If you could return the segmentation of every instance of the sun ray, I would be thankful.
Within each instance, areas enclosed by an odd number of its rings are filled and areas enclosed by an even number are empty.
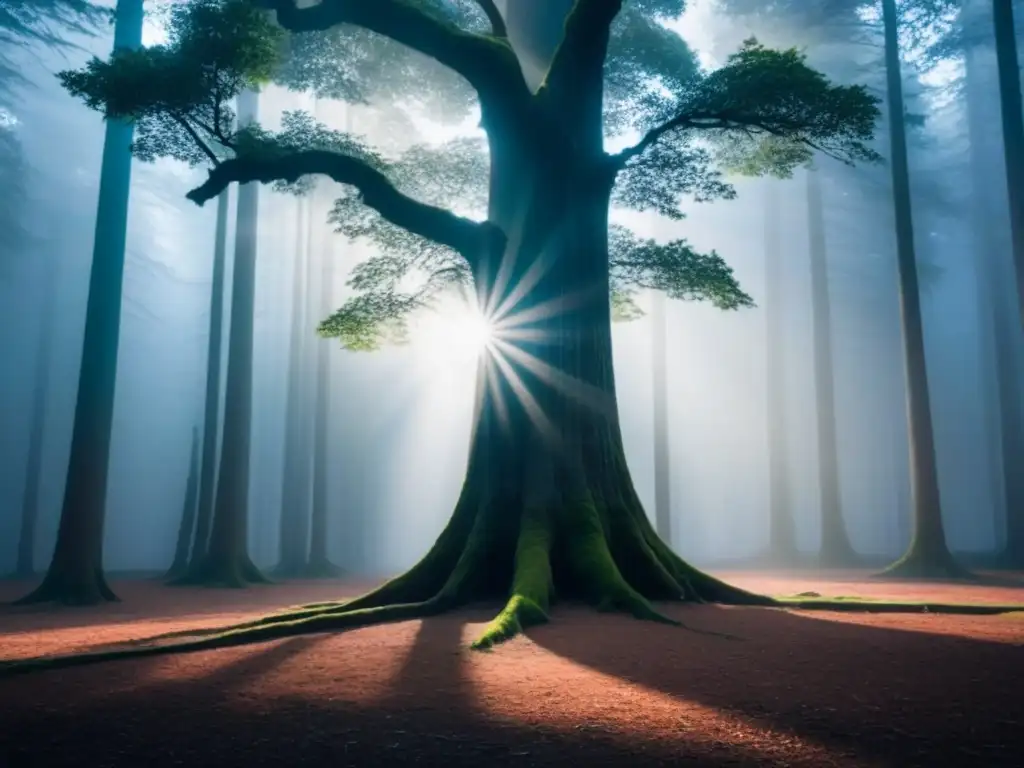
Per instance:
[[[519,375],[496,347],[492,347],[490,351],[491,356],[522,406],[528,417],[537,429],[540,434],[553,443],[559,442],[559,436],[553,424],[544,412],[543,409]]]

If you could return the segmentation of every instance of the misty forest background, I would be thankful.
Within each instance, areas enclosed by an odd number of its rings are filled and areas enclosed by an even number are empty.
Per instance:
[[[687,219],[672,224],[631,214],[633,228],[660,240],[683,236],[699,250],[718,250],[758,307],[727,313],[706,305],[637,298],[646,316],[614,327],[616,376],[627,455],[639,493],[653,519],[658,495],[686,535],[669,537],[684,559],[708,566],[758,556],[769,543],[772,465],[776,466],[775,501],[790,508],[801,553],[818,551],[823,516],[820,424],[835,418],[840,503],[852,546],[880,563],[903,553],[911,533],[907,430],[890,169],[885,165],[849,168],[822,161],[816,173],[798,172],[791,180],[737,179],[738,199],[686,207]],[[281,509],[311,506],[317,420],[328,424],[319,451],[327,473],[329,559],[351,572],[385,575],[408,567],[427,549],[449,517],[463,478],[473,402],[474,357],[444,325],[460,321],[456,311],[440,314],[407,346],[355,354],[314,335],[316,324],[348,296],[347,274],[370,250],[330,232],[325,194],[299,200],[264,187],[259,192],[249,527],[250,554],[260,567],[278,563]],[[1007,420],[1006,382],[1020,401],[1021,323],[1014,274],[991,0],[968,0],[948,28],[903,41],[912,192],[943,517],[951,549],[973,557],[997,551],[1006,542],[1006,467],[1021,467],[1020,420]],[[102,118],[63,91],[53,73],[110,54],[113,27],[103,21],[92,31],[43,24],[44,34],[19,36],[0,9],[0,105],[0,574],[15,570],[25,498],[38,500],[33,566],[43,570],[52,554],[63,497],[80,364],[104,133]],[[206,173],[169,161],[133,164],[105,541],[105,567],[112,571],[160,570],[171,563],[204,411],[217,205],[198,208],[183,197]],[[716,67],[751,34],[769,46],[805,46],[811,63],[839,82],[863,82],[884,98],[885,73],[878,15],[873,2],[777,3],[769,13],[750,0],[696,0],[675,26],[709,67]],[[347,126],[384,145],[449,139],[459,127],[410,122],[401,136],[387,135],[373,112],[273,87],[259,94],[259,119],[274,128],[285,110],[307,109],[336,129]],[[230,287],[236,228],[253,224],[238,217],[234,189],[226,213],[226,284]],[[317,401],[321,365],[329,367],[329,398]],[[656,495],[656,447],[661,440],[664,484]],[[285,456],[294,448],[292,474],[309,480],[288,486]],[[149,18],[143,40],[159,40],[159,24]],[[834,389],[834,415],[820,395],[829,381]],[[887,157],[887,131],[882,124],[876,147]]]

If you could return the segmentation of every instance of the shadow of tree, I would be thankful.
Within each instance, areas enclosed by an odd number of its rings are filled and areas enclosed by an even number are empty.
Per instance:
[[[1020,683],[1024,669],[1024,646],[833,620],[821,613],[813,616],[775,610],[737,608],[662,606],[664,611],[701,633],[573,608],[559,612],[558,621],[530,630],[529,636],[538,646],[573,662],[662,693],[731,713],[765,728],[794,734],[837,753],[899,766],[1019,766],[1024,749],[1024,730],[1021,726]],[[725,633],[742,639],[730,640],[700,632]],[[601,642],[583,641],[598,636]]]

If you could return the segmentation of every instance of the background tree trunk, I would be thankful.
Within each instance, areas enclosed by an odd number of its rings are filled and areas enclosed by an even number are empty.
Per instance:
[[[183,575],[187,569],[196,520],[199,476],[199,439],[198,428],[194,427],[192,433],[192,439],[184,499],[174,556],[166,578],[175,579]]]
[[[317,359],[313,452],[312,507],[309,561],[309,575],[317,578],[334,577],[340,574],[340,569],[330,562],[328,551],[329,531],[329,451],[331,380],[331,340],[319,338],[315,344]],[[318,308],[320,318],[327,317],[334,309],[333,302],[335,262],[335,238],[327,234],[321,249],[321,287]]]
[[[883,13],[892,181],[895,213],[900,304],[906,375],[912,500],[914,529],[910,544],[904,555],[885,571],[891,576],[947,576],[957,573],[958,569],[948,549],[942,519],[929,391],[913,226],[898,34],[898,18],[895,0],[882,0]]]
[[[304,349],[307,345],[304,270],[310,271],[308,241],[311,229],[307,210],[309,199],[301,196],[297,201],[297,232],[293,271],[292,306],[288,368],[288,383],[286,407],[284,469],[279,539],[280,553],[276,574],[283,577],[295,577],[306,567],[309,542],[309,513],[306,490],[309,466],[305,460],[303,419],[305,382]]]
[[[666,295],[661,291],[651,291],[652,366],[655,504],[655,526],[659,536],[667,543],[672,544],[671,474],[670,461],[670,431],[667,394]]]
[[[1024,118],[1017,41],[1012,0],[993,0],[993,20],[1002,122],[1003,144],[1010,214],[1011,241],[1019,310],[1024,325]],[[1024,448],[1020,385],[1018,380],[1004,403],[1012,407],[1003,411],[1004,431],[1004,476],[1009,483],[1006,494],[1006,542],[1004,556],[1007,565],[1024,568]]]
[[[37,524],[38,526],[43,451],[45,440],[46,412],[49,398],[52,345],[55,319],[57,282],[56,262],[44,275],[45,298],[42,309],[39,341],[37,347],[33,380],[34,388],[27,460],[16,565],[14,576],[24,580],[34,575],[34,558]]]
[[[819,470],[819,491],[821,522],[821,544],[819,554],[821,564],[832,566],[848,566],[856,562],[857,558],[849,539],[842,510],[834,385],[834,372],[832,342],[831,306],[823,200],[819,170],[807,170],[806,182],[811,281],[812,328],[813,336]]]
[[[789,474],[785,369],[784,292],[785,281],[782,272],[781,234],[781,208],[777,182],[768,179],[765,183],[764,211],[765,289],[764,305],[766,329],[766,372],[769,481],[769,514],[770,518],[769,557],[780,563],[791,563],[797,556],[794,525],[792,514],[792,497]]]
[[[220,437],[221,399],[221,373],[223,307],[228,218],[230,199],[227,188],[218,198],[211,290],[210,314],[200,480],[196,526],[188,570],[188,580],[199,576],[207,554],[217,479],[217,462]]]
[[[26,603],[55,601],[72,604],[91,604],[118,599],[108,585],[103,570],[103,536],[115,391],[131,173],[133,128],[130,123],[108,119],[106,126],[94,245],[88,295],[82,357],[64,502],[53,557],[42,585],[19,602]],[[143,0],[117,0],[113,49],[135,49],[141,46],[143,21]]]
[[[258,220],[258,183],[239,185],[238,196],[234,267],[230,316],[223,441],[210,542],[201,578],[204,583],[237,587],[266,580],[249,558],[247,541],[252,393],[253,333]],[[238,98],[238,122],[242,126],[257,119],[259,98],[256,91],[244,91]]]

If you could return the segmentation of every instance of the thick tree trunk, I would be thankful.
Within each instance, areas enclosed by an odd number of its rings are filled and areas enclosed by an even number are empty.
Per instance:
[[[331,340],[318,339],[316,343],[316,384],[313,453],[312,505],[310,545],[307,575],[316,578],[329,578],[339,576],[342,571],[330,561],[328,552],[329,532],[329,448],[331,381]],[[322,319],[334,310],[333,301],[335,255],[333,247],[334,238],[328,234],[321,250],[321,288],[317,311]]]
[[[895,214],[900,304],[906,375],[913,520],[914,526],[911,541],[905,554],[884,572],[892,576],[945,577],[961,573],[947,546],[942,518],[928,380],[913,227],[898,35],[898,19],[895,0],[883,0],[883,7],[891,161]]]
[[[309,543],[309,511],[307,490],[309,482],[308,450],[304,442],[304,401],[305,383],[304,348],[307,344],[308,329],[304,321],[306,313],[304,305],[304,279],[303,270],[310,271],[308,240],[311,234],[310,220],[307,211],[309,203],[308,198],[299,198],[297,208],[297,231],[295,260],[293,270],[292,311],[290,336],[287,401],[286,407],[284,471],[279,536],[279,561],[274,574],[285,578],[300,576],[306,568]]]
[[[42,584],[19,602],[28,603],[55,601],[70,604],[93,604],[117,599],[107,583],[103,571],[103,536],[116,377],[132,158],[130,150],[134,130],[130,123],[108,119],[104,145],[92,265],[90,276],[82,359],[64,501],[53,558]],[[119,0],[116,10],[114,49],[135,49],[141,45],[143,19],[142,0]]]
[[[199,580],[208,548],[217,479],[217,463],[220,438],[221,398],[221,361],[224,288],[228,217],[230,201],[229,191],[225,190],[218,198],[211,290],[210,314],[201,467],[197,516],[194,539],[190,557],[186,581]]]
[[[20,580],[34,576],[34,554],[39,512],[43,451],[45,441],[46,409],[49,400],[52,342],[55,320],[57,277],[55,267],[44,276],[46,297],[42,307],[40,338],[37,346],[34,377],[34,389],[25,480],[16,565],[13,575]]]
[[[821,522],[821,542],[819,557],[822,566],[848,566],[857,562],[857,556],[849,540],[841,503],[832,341],[831,307],[823,201],[819,171],[809,170],[806,175],[811,277],[812,330],[813,336],[819,470],[819,491]]]
[[[235,254],[230,316],[223,441],[210,540],[204,562],[200,565],[197,579],[200,583],[238,587],[267,581],[249,558],[247,543],[252,389],[253,332],[257,242],[258,184],[240,184],[238,194]],[[246,90],[238,98],[239,123],[243,125],[256,119],[258,108],[258,93]]]
[[[165,578],[176,579],[184,575],[188,567],[191,545],[193,541],[197,510],[199,475],[199,441],[198,428],[193,428],[189,465],[182,511],[176,543],[174,556]]]
[[[781,219],[781,202],[776,182],[768,181],[765,187],[765,222],[764,235],[765,269],[766,375],[766,394],[768,438],[767,453],[769,467],[769,558],[780,563],[790,563],[798,557],[792,513],[792,496],[789,475],[785,369],[785,335],[783,319],[785,282],[782,276]]]
[[[991,452],[989,464],[997,478],[992,492],[995,509],[996,545],[1008,551],[1008,538],[1004,534],[1009,526],[1010,510],[1024,508],[1024,477],[1019,470],[1024,462],[1024,427],[1022,423],[1019,349],[1021,341],[1018,315],[1006,283],[1011,269],[1000,239],[991,225],[992,212],[1001,204],[997,188],[989,182],[989,175],[997,161],[991,154],[995,129],[983,102],[987,59],[990,64],[991,49],[971,45],[965,52],[966,89],[972,184],[971,207],[972,227],[976,245],[975,267],[982,338],[984,383],[988,384],[983,393],[987,429],[993,440],[986,446]],[[994,376],[990,375],[990,366],[994,369]]]
[[[662,291],[653,291],[651,298],[652,309],[650,319],[652,326],[652,368],[655,501],[655,524],[657,533],[665,542],[672,543],[671,473],[667,387],[667,338],[666,297]]]
[[[1009,203],[1012,250],[1019,309],[1024,326],[1024,114],[1022,105],[1021,84],[1013,6],[1011,0],[993,0],[993,16],[1002,121],[1003,144]],[[1024,427],[1021,410],[1021,394],[1018,383],[1016,390],[1008,394],[1014,406],[1010,412],[1004,411],[1004,475],[1013,486],[1007,488],[1006,505],[1006,530],[1005,561],[1015,567],[1024,567],[1024,467],[1021,462],[1024,446],[1021,432]],[[1006,433],[1011,433],[1013,444],[1008,453]]]

